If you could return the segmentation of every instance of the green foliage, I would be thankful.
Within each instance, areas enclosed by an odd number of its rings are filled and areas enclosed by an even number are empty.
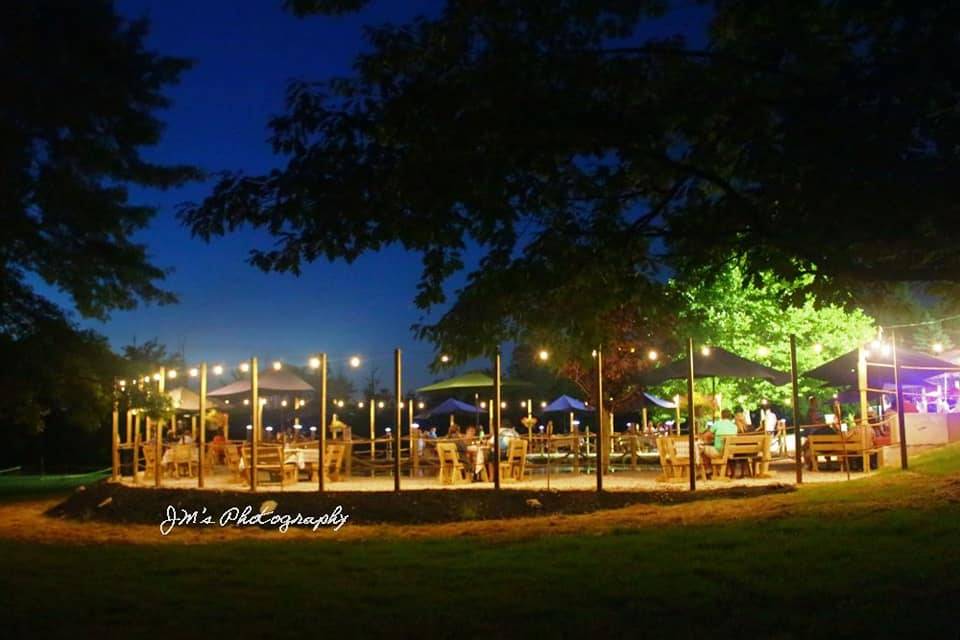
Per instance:
[[[692,274],[742,256],[745,273],[758,285],[764,272],[801,285],[792,292],[801,307],[811,291],[823,302],[862,300],[898,281],[960,281],[954,166],[960,158],[960,112],[955,108],[958,71],[942,61],[960,57],[956,3],[706,2],[709,28],[705,46],[696,47],[680,38],[640,39],[653,19],[689,8],[685,2],[605,0],[525,0],[517,2],[448,2],[432,17],[368,29],[369,47],[357,57],[351,76],[290,85],[286,111],[268,125],[282,168],[263,175],[226,174],[203,202],[186,207],[181,216],[196,235],[209,239],[248,224],[269,231],[275,239],[253,254],[252,263],[266,270],[298,273],[305,260],[347,260],[395,243],[424,256],[417,303],[424,310],[446,302],[445,285],[476,248],[482,257],[439,320],[416,328],[459,362],[537,326],[578,348],[615,339],[609,317],[632,310],[656,294],[666,269]],[[297,15],[342,12],[363,7],[363,0],[289,0],[286,5]]]
[[[874,321],[860,309],[848,310],[836,305],[820,304],[812,294],[805,294],[798,304],[797,295],[807,283],[802,278],[788,283],[767,271],[749,280],[743,267],[731,261],[722,271],[685,281],[671,281],[669,286],[680,301],[678,330],[694,338],[696,343],[719,346],[744,357],[785,372],[790,372],[789,337],[796,335],[798,368],[801,373],[854,348],[875,335]],[[766,381],[739,381],[717,380],[716,388],[726,399],[724,405],[748,403],[755,408],[763,398],[784,403],[788,401],[791,393],[789,385],[774,387]],[[816,384],[801,380],[801,398],[816,388]],[[699,389],[712,393],[712,383],[703,381]]]
[[[929,312],[923,314],[921,321],[927,323],[919,326],[914,329],[912,339],[912,345],[914,349],[930,353],[936,353],[935,345],[938,345],[944,351],[948,351],[953,349],[955,345],[949,333],[945,331],[942,323],[933,321]]]

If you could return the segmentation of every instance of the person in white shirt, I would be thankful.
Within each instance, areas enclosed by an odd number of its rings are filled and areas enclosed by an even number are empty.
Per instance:
[[[770,435],[774,435],[777,429],[778,417],[774,411],[770,408],[767,408],[763,417],[765,431]]]

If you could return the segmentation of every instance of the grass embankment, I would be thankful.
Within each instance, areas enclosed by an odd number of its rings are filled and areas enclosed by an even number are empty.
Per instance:
[[[93,483],[109,476],[109,471],[97,471],[83,474],[26,475],[14,474],[6,474],[0,475],[0,501],[21,500],[29,499],[47,495],[61,494],[82,485]]]
[[[807,487],[798,492],[745,500],[718,500],[672,506],[646,505],[589,515],[415,528],[350,528],[318,538],[256,532],[256,538],[213,544],[157,544],[144,527],[135,528],[140,544],[78,546],[65,542],[0,541],[0,569],[5,577],[2,600],[4,631],[13,635],[81,637],[247,637],[363,636],[484,638],[525,636],[636,637],[918,637],[957,638],[956,599],[960,593],[960,447],[955,446],[916,458],[909,473],[885,472],[864,481]],[[553,530],[577,535],[545,535]]]

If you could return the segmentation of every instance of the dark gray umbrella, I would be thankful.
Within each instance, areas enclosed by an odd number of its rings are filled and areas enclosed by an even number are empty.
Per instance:
[[[958,365],[931,355],[898,346],[897,351],[898,364],[901,370],[901,383],[911,385],[921,385],[926,380],[935,376],[958,371]],[[858,349],[854,349],[803,374],[806,377],[822,380],[833,386],[857,386]],[[892,352],[888,348],[886,352],[872,349],[866,358],[868,379],[867,386],[872,389],[881,389],[886,385],[893,385],[894,379]]]
[[[767,380],[777,386],[789,383],[791,379],[790,374],[779,371],[737,355],[718,347],[711,347],[706,355],[701,350],[694,353],[694,373],[697,378],[719,377],[730,378],[757,378]],[[689,361],[687,356],[683,356],[664,366],[651,370],[641,377],[642,383],[649,386],[656,385],[672,379],[687,379],[689,372]]]

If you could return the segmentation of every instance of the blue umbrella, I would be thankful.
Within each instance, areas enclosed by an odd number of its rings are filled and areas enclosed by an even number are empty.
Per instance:
[[[453,398],[449,398],[438,405],[423,413],[419,414],[416,418],[423,419],[439,415],[444,415],[458,413],[473,414],[479,410],[473,405],[457,400]]]
[[[581,401],[566,395],[561,395],[547,406],[546,408],[542,409],[542,413],[579,411],[586,412],[591,412],[595,410],[587,406]]]

